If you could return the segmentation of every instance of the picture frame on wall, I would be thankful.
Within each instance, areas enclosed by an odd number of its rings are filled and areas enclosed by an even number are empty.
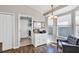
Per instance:
[[[35,29],[40,29],[41,27],[41,23],[36,21],[35,20],[33,25]]]
[[[45,23],[43,21],[41,24],[42,29],[43,28],[45,28]]]
[[[34,29],[38,29],[45,28],[45,23],[40,21],[35,21],[33,22],[34,24],[33,23]]]

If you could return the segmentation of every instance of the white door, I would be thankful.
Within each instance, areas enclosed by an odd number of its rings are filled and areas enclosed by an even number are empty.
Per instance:
[[[15,25],[14,20],[14,16],[10,14],[6,14],[2,13],[1,15],[0,13],[0,39],[2,40],[0,40],[3,44],[3,50],[11,49],[13,46],[13,41],[14,35],[15,35],[13,31],[15,31],[15,27],[14,29]]]

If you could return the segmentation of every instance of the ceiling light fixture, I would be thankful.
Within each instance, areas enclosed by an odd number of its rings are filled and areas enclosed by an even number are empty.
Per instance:
[[[53,14],[53,5],[51,5],[52,10],[52,14],[49,16],[47,17],[50,19],[57,19],[57,16]]]

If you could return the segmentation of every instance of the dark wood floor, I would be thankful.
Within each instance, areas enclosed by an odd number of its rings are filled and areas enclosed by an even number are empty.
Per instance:
[[[46,45],[47,44],[43,45],[40,46],[36,47],[35,47],[32,45],[23,46],[19,48],[15,49],[12,49],[8,50],[2,52],[4,53],[56,53],[57,52],[57,48],[56,45],[52,44]]]

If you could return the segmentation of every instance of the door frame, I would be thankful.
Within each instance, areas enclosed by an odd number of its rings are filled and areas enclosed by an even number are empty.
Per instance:
[[[33,17],[29,15],[25,14],[19,14],[18,17],[18,47],[20,47],[20,42],[21,38],[20,40],[21,36],[20,27],[20,16],[31,17],[32,19],[32,31],[31,29],[32,33],[31,31],[32,35],[31,33],[32,37],[32,45],[33,43]]]

